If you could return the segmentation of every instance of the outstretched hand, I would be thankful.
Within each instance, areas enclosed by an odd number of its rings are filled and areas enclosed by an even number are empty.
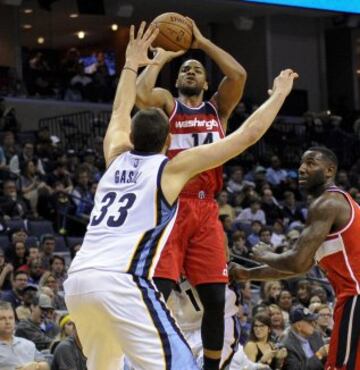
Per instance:
[[[245,268],[238,264],[234,262],[230,262],[228,266],[228,273],[230,280],[234,280],[238,282],[244,282],[250,279],[250,274],[249,269]]]
[[[270,245],[267,244],[262,242],[260,242],[253,246],[253,247],[250,254],[251,258],[259,262],[265,262],[264,259],[268,254],[273,252],[273,251]]]
[[[154,59],[154,60],[158,61],[163,60],[166,62],[168,62],[175,58],[180,56],[184,54],[186,51],[187,50],[172,51],[166,50],[160,47],[150,47],[150,51],[153,53]]]
[[[294,78],[295,79],[299,78],[299,75],[291,69],[287,69],[282,71],[281,72],[274,80],[272,89],[268,89],[268,93],[271,97],[275,92],[280,92],[286,95],[287,96],[291,91],[293,87]]]
[[[146,22],[142,21],[136,36],[135,35],[135,28],[132,24],[130,28],[130,33],[129,42],[126,51],[126,63],[133,63],[140,67],[152,64],[156,64],[156,60],[148,58],[148,52],[150,47],[152,43],[156,38],[159,32],[159,28],[155,25],[151,23],[145,32]]]

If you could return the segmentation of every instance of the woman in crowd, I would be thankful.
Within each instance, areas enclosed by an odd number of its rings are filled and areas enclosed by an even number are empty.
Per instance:
[[[259,313],[254,316],[249,339],[244,348],[244,352],[251,361],[262,364],[268,365],[272,369],[281,369],[287,354],[286,349],[277,349],[275,343],[271,339],[271,320],[269,316],[263,313]]]
[[[277,305],[272,303],[269,307],[270,311],[271,327],[272,332],[275,336],[277,339],[281,340],[284,334],[285,328],[285,323],[281,308]]]
[[[59,322],[60,332],[55,338],[51,345],[50,346],[50,352],[53,354],[58,344],[65,339],[70,336],[74,333],[74,323],[71,319],[70,315],[66,313],[59,318]]]

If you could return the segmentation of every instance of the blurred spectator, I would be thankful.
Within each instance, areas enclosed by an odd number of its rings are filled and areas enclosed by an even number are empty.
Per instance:
[[[281,339],[283,336],[285,331],[285,327],[286,327],[284,318],[282,314],[282,311],[279,306],[275,304],[271,304],[269,307],[270,310],[271,328],[272,333],[274,334],[276,338]]]
[[[50,68],[47,62],[43,53],[37,52],[34,56],[29,62],[29,72],[27,75],[28,79],[27,88],[30,95],[36,95],[49,96],[53,94],[53,91],[50,82]]]
[[[264,189],[263,192],[262,198],[261,209],[264,211],[267,222],[270,226],[274,224],[276,220],[281,220],[283,217],[283,213],[281,208],[279,204],[273,195],[273,193],[271,189]]]
[[[286,358],[287,353],[285,349],[276,349],[275,343],[271,342],[271,321],[269,316],[263,313],[258,313],[253,319],[249,341],[245,344],[244,351],[245,353],[251,361],[269,365],[271,369],[281,369],[285,356]]]
[[[42,267],[42,265],[41,258],[37,258],[29,261],[29,282],[34,285],[39,285],[40,280],[44,270]]]
[[[316,316],[313,314],[306,308],[299,306],[293,308],[290,314],[291,329],[286,336],[283,342],[288,352],[284,367],[285,370],[292,370],[296,369],[303,370],[320,370],[324,369],[324,365],[328,352],[328,345],[325,345],[319,333],[315,331],[314,321],[316,320]]]
[[[314,286],[314,283],[311,291],[311,295],[313,296],[315,295],[319,297],[321,303],[323,304],[327,304],[328,302],[327,294],[325,289],[322,286],[318,285]]]
[[[12,307],[15,309],[19,306],[21,305],[23,298],[23,291],[26,286],[27,286],[28,282],[28,275],[26,272],[22,271],[17,271],[14,273],[14,277],[12,283],[12,290],[4,292],[1,296],[1,300],[11,303]]]
[[[291,294],[288,290],[281,290],[278,296],[277,303],[280,308],[281,308],[284,319],[286,326],[289,321],[289,314],[291,310],[293,302],[293,298]]]
[[[12,251],[10,256],[9,257],[9,261],[13,266],[14,270],[16,270],[23,266],[27,264],[28,258],[28,251],[26,250],[25,243],[21,241],[18,241],[12,244]]]
[[[232,257],[236,258],[243,257],[247,257],[249,252],[249,251],[246,245],[246,240],[245,233],[241,231],[235,231],[232,236],[232,240],[233,242],[231,250],[231,253]]]
[[[324,343],[328,343],[329,342],[332,331],[333,322],[332,319],[332,313],[330,308],[329,305],[325,304],[320,304],[315,308],[314,312],[317,316],[316,325],[317,329],[321,335],[324,342]]]
[[[24,198],[26,198],[30,203],[33,214],[36,218],[38,214],[37,209],[39,196],[41,191],[51,193],[51,189],[46,183],[42,181],[37,172],[37,168],[32,160],[29,160],[24,162],[21,170],[22,174],[21,179],[20,177],[19,185],[23,194]]]
[[[259,234],[262,227],[262,223],[259,221],[256,220],[251,223],[251,232],[248,237],[247,240],[247,241],[250,246],[251,247],[258,243],[259,241]]]
[[[63,292],[63,284],[66,279],[67,279],[67,275],[65,266],[65,262],[64,258],[58,255],[55,255],[51,258],[50,263],[50,270],[52,274],[56,279],[58,284],[58,289]]]
[[[74,326],[73,333],[60,342],[56,348],[54,354],[51,370],[62,370],[67,369],[86,370],[86,359],[82,351],[82,347],[79,338],[78,338],[75,325]]]
[[[28,259],[29,257],[29,262],[33,260],[40,259],[41,259],[39,248],[37,245],[30,245],[28,249],[29,250],[29,254]]]
[[[7,291],[11,290],[12,272],[13,274],[14,269],[11,263],[6,262],[4,250],[0,248],[0,292],[3,291]]]
[[[272,232],[270,228],[269,227],[263,226],[260,231],[259,234],[259,242],[265,243],[266,244],[272,247],[273,247],[271,240],[272,236]]]
[[[273,231],[271,237],[271,243],[275,248],[286,243],[286,237],[284,233],[284,226],[281,220],[275,220],[272,231]]]
[[[344,170],[339,170],[337,173],[336,181],[336,185],[342,189],[346,191],[348,191],[349,190],[351,186],[348,176],[347,172]]]
[[[48,270],[50,270],[50,262],[53,256],[54,251],[56,242],[55,241],[55,237],[51,234],[45,234],[41,236],[40,241],[40,246],[41,260],[43,269]]]
[[[65,83],[63,86],[65,88],[67,87],[66,82],[70,81],[78,72],[80,63],[80,55],[79,51],[75,48],[72,48],[67,51],[65,58],[61,61],[60,71],[62,79],[62,82]]]
[[[275,155],[271,157],[271,164],[269,168],[267,169],[266,174],[266,179],[271,185],[276,187],[279,186],[286,181],[287,177],[287,171],[281,168],[281,163],[280,158],[276,155]]]
[[[90,148],[86,148],[83,154],[83,162],[82,167],[87,170],[89,175],[90,181],[91,183],[95,182],[99,182],[100,179],[102,175],[99,168],[97,167],[97,163],[96,152],[92,149]]]
[[[299,238],[300,236],[300,232],[298,230],[294,229],[292,230],[290,230],[286,235],[286,237],[288,244],[289,249],[291,249],[295,243]]]
[[[49,367],[43,356],[35,347],[34,343],[26,339],[20,337],[14,336],[15,322],[15,317],[13,309],[9,303],[0,301],[0,350],[1,368],[5,370],[12,370],[16,369],[23,370],[29,370],[33,369],[44,370],[49,370]]]
[[[293,223],[297,222],[298,224],[302,224],[306,221],[305,220],[301,211],[301,209],[296,203],[294,192],[289,191],[284,192],[283,212],[285,224],[290,226],[291,228]]]
[[[63,187],[63,191],[68,192],[72,190],[73,186],[70,172],[69,172],[67,167],[68,163],[68,159],[66,155],[61,155],[61,156],[57,158],[56,165],[55,169],[50,173],[47,176],[47,183],[54,188],[59,182],[62,183]]]
[[[238,166],[237,166],[232,169],[230,176],[230,180],[228,181],[226,190],[233,194],[239,194],[243,191],[245,186],[250,186],[254,188],[255,188],[255,184],[254,183],[250,181],[244,180],[243,175],[243,171],[242,167]]]
[[[56,278],[52,272],[46,271],[42,276],[41,281],[40,279],[39,285],[42,289],[42,287],[47,287],[51,289],[52,293],[52,302],[55,310],[65,311],[66,310],[66,306],[65,301],[63,295],[59,295],[59,287],[58,282]]]
[[[24,167],[25,162],[29,161],[33,161],[35,165],[37,172],[43,175],[45,174],[44,168],[41,160],[37,158],[34,154],[34,144],[31,142],[25,142],[23,145],[22,151],[20,154],[16,154],[10,159],[9,168],[11,172],[18,176],[20,175],[20,169]]]
[[[28,201],[21,196],[17,191],[15,182],[12,180],[6,180],[3,185],[3,196],[0,197],[0,206],[1,210],[7,219],[19,217],[17,218],[25,218],[30,212],[30,205]]]
[[[54,323],[52,319],[54,309],[49,297],[41,293],[40,296],[34,296],[30,307],[31,309],[31,315],[30,319],[20,321],[16,329],[16,335],[33,341],[39,351],[48,349],[54,337],[58,334],[59,330],[58,326]]]
[[[85,74],[85,69],[83,64],[79,62],[76,74],[71,78],[68,89],[66,91],[64,99],[72,101],[80,101],[84,100],[88,101],[90,100],[94,101],[94,95],[95,93],[92,78]]]
[[[304,219],[306,220],[308,214],[308,210],[310,206],[314,199],[313,195],[309,194],[307,194],[306,199],[305,205],[302,207],[301,212],[303,216]]]
[[[5,132],[4,132],[2,149],[5,155],[7,165],[9,164],[12,157],[18,153],[18,149],[15,143],[15,136],[13,132],[11,131],[7,131]]]
[[[251,200],[250,207],[246,208],[240,212],[241,213],[237,216],[235,221],[239,223],[243,223],[250,224],[254,221],[258,221],[263,225],[267,224],[266,223],[265,214],[261,207],[260,201],[256,200]]]
[[[33,298],[37,293],[38,290],[36,286],[28,284],[23,290],[22,300],[22,304],[16,308],[16,315],[18,320],[23,320],[30,319],[31,315],[31,309],[30,307],[33,300]]]
[[[297,285],[297,289],[296,293],[297,303],[302,305],[307,308],[310,302],[311,294],[311,284],[308,280],[304,279],[302,279],[298,281]]]
[[[277,301],[282,288],[280,281],[276,280],[271,280],[273,281],[266,281],[263,286],[263,302],[266,304],[276,304]]]
[[[67,312],[59,318],[59,324],[60,332],[55,338],[50,347],[50,352],[53,354],[55,350],[59,343],[66,339],[68,337],[72,335],[73,335],[75,329],[75,325],[70,316]]]
[[[224,190],[220,192],[217,198],[217,200],[219,207],[219,215],[227,215],[230,217],[231,221],[234,221],[235,217],[235,211],[233,207],[229,204],[229,197],[227,191]]]
[[[89,216],[93,206],[93,199],[90,190],[90,186],[89,175],[88,171],[83,169],[79,169],[76,175],[76,185],[72,192],[73,200],[76,206],[76,215],[81,218],[87,220],[89,219]]]
[[[41,159],[45,162],[44,165],[45,170],[48,170],[48,163],[51,159],[52,160],[54,149],[50,135],[50,132],[48,127],[46,126],[42,126],[44,127],[40,127],[37,133],[37,138],[35,143],[36,151],[36,152]]]

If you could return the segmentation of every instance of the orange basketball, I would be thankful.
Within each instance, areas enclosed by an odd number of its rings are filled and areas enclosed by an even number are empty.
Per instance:
[[[192,23],[180,14],[172,12],[167,12],[169,13],[164,13],[155,18],[152,23],[156,24],[159,29],[159,33],[156,39],[153,43],[153,47],[160,47],[166,50],[171,51],[187,50],[191,45],[193,37],[192,30]]]

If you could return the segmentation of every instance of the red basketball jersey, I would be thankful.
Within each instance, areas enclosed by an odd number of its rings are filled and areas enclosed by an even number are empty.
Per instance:
[[[207,101],[203,102],[199,107],[189,107],[175,99],[175,108],[169,119],[170,125],[170,131],[172,135],[172,141],[167,154],[169,158],[172,158],[182,151],[199,145],[208,144],[220,140],[225,136],[216,108],[211,102]],[[203,172],[188,182],[181,193],[185,194],[199,196],[213,196],[221,190],[223,185],[222,170],[222,166],[214,169]]]
[[[328,235],[326,239],[316,253],[315,258],[319,265],[325,272],[335,291],[338,301],[351,296],[360,295],[360,242],[359,238],[360,232],[360,206],[353,200],[349,194],[334,186],[328,189],[329,192],[339,192],[346,198],[351,208],[351,218],[347,225],[341,230]]]

